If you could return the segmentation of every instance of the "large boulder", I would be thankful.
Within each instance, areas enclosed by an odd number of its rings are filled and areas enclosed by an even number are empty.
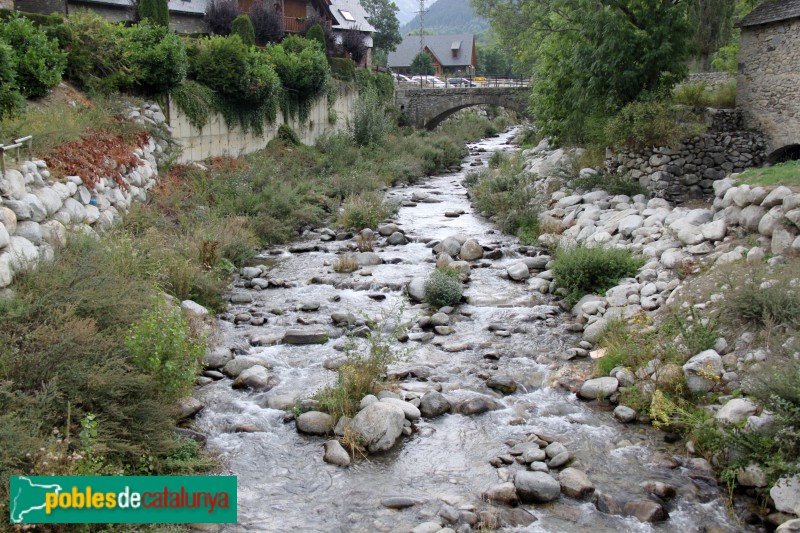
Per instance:
[[[426,277],[419,276],[412,279],[407,286],[407,291],[410,299],[417,302],[422,302],[425,298],[425,287]]]
[[[800,475],[796,475],[792,477],[779,479],[770,490],[770,496],[775,504],[775,508],[779,511],[800,516]]]
[[[568,496],[577,499],[586,499],[594,493],[595,488],[584,472],[575,468],[569,467],[561,471],[559,475],[559,480],[562,492]]]
[[[694,393],[704,393],[710,391],[724,372],[724,369],[721,357],[715,350],[711,349],[700,353],[689,359],[683,366],[684,377],[689,390]]]
[[[266,362],[258,358],[250,356],[239,356],[227,362],[222,370],[224,374],[231,378],[236,378],[244,371],[254,366],[261,366],[265,367],[268,366]]]
[[[9,238],[9,243],[7,250],[10,255],[10,264],[11,268],[15,273],[26,270],[35,266],[39,259],[39,253],[36,247],[26,238],[15,235]]]
[[[756,413],[758,408],[757,404],[751,400],[742,398],[736,398],[729,401],[719,410],[715,416],[717,421],[726,424],[737,424],[741,421]]]
[[[390,449],[402,432],[405,418],[405,413],[401,408],[390,403],[379,401],[369,405],[357,413],[350,423],[349,427],[367,448],[372,453],[382,452]]]
[[[312,328],[308,329],[291,329],[286,331],[281,342],[285,344],[296,345],[323,344],[328,341],[328,331],[322,328]]]
[[[350,465],[351,460],[349,455],[347,452],[337,440],[330,440],[325,443],[324,448],[325,449],[323,459],[325,462],[339,466],[345,467]]]
[[[472,261],[483,257],[483,249],[476,240],[472,239],[468,239],[462,246],[459,255],[462,260],[467,261]]]
[[[602,377],[585,381],[577,395],[584,399],[590,400],[607,398],[617,391],[619,384],[618,380],[613,377]]]
[[[522,502],[529,503],[549,502],[558,498],[561,491],[561,484],[548,474],[543,472],[520,471],[515,474],[514,483],[517,495]]]
[[[510,482],[505,482],[493,486],[481,494],[482,500],[494,503],[513,505],[518,501],[515,485]]]
[[[624,507],[624,514],[635,517],[641,522],[658,522],[667,520],[669,516],[667,512],[662,505],[654,501],[647,499],[635,499],[626,503]]]
[[[417,407],[410,403],[396,398],[384,397],[380,401],[395,405],[402,409],[406,418],[411,421],[418,420],[421,416],[420,410]]]
[[[268,391],[277,385],[278,379],[274,376],[270,376],[265,367],[259,365],[255,365],[246,369],[239,374],[233,382],[232,387],[236,389],[249,389],[260,392],[264,392]]]
[[[476,396],[471,398],[458,401],[453,406],[453,412],[467,416],[482,414],[492,410],[500,409],[501,405],[497,402],[488,396]]]
[[[327,435],[333,430],[334,422],[333,417],[329,414],[318,411],[311,411],[300,414],[297,418],[296,421],[297,430],[302,433],[313,435]]]
[[[449,411],[451,407],[450,403],[444,395],[437,391],[429,391],[424,394],[421,400],[419,408],[422,415],[427,418],[433,418],[441,415]]]
[[[460,252],[462,247],[462,243],[456,238],[451,236],[446,238],[439,243],[433,250],[437,253],[444,253],[454,258],[458,256]]]
[[[515,281],[524,281],[530,277],[530,272],[528,266],[523,262],[519,262],[509,266],[506,270],[509,277],[510,278]]]

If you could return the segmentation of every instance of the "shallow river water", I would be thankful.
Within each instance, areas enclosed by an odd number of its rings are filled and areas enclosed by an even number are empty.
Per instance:
[[[663,434],[643,424],[623,425],[612,419],[611,408],[585,403],[563,389],[549,387],[547,377],[555,368],[535,362],[538,355],[559,353],[581,340],[565,328],[570,315],[562,315],[554,298],[531,291],[526,284],[506,280],[500,273],[519,256],[517,240],[501,235],[491,223],[474,214],[461,181],[473,161],[486,161],[493,150],[510,150],[511,131],[473,144],[460,172],[431,178],[414,186],[391,189],[386,196],[400,202],[419,190],[441,201],[400,208],[395,220],[412,242],[403,246],[375,247],[386,263],[349,274],[336,274],[331,266],[338,252],[353,241],[312,242],[318,249],[304,253],[291,253],[285,248],[265,251],[263,262],[270,265],[269,279],[284,278],[290,287],[252,291],[253,303],[231,307],[232,312],[251,309],[270,317],[263,326],[237,325],[219,320],[221,342],[267,361],[281,383],[266,394],[233,390],[227,378],[201,388],[197,394],[206,406],[195,426],[208,436],[208,448],[220,454],[229,472],[239,477],[239,524],[226,526],[226,531],[401,532],[436,516],[442,506],[487,508],[479,493],[502,481],[488,460],[508,451],[505,441],[535,432],[549,434],[564,443],[599,491],[622,499],[646,496],[639,483],[660,480],[678,487],[678,496],[667,505],[671,519],[656,525],[639,523],[635,518],[602,514],[592,504],[562,496],[551,504],[525,506],[539,521],[521,530],[555,532],[670,531],[675,532],[743,530],[726,508],[724,491],[689,478],[685,468],[664,466],[665,459],[681,454],[681,449],[664,443]],[[418,423],[414,435],[401,438],[391,452],[354,461],[347,469],[323,463],[323,438],[299,435],[293,422],[284,423],[285,411],[270,408],[306,398],[336,377],[322,365],[328,359],[341,357],[342,336],[322,345],[250,347],[249,338],[282,334],[299,323],[322,325],[335,332],[329,314],[338,310],[375,317],[402,315],[405,321],[427,314],[425,308],[408,303],[401,288],[413,277],[429,274],[435,257],[423,241],[441,239],[458,232],[504,251],[502,259],[477,261],[464,293],[468,300],[453,313],[455,334],[422,343],[413,340],[402,346],[411,352],[399,366],[426,367],[427,381],[399,381],[398,388],[416,392],[435,385],[452,400],[478,393],[495,396],[504,408],[475,416],[450,414]],[[502,398],[486,387],[483,378],[492,374],[510,374],[520,386],[516,393]],[[412,496],[425,502],[401,511],[384,508],[379,501],[387,496]],[[503,338],[488,329],[490,323],[504,323],[513,334]],[[304,312],[297,309],[304,302],[320,302],[319,311]],[[444,217],[445,211],[464,210],[458,218]],[[484,359],[486,352],[497,352],[499,360]]]

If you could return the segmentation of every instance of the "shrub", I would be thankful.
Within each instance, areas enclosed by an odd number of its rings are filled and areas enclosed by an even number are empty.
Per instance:
[[[226,36],[230,34],[233,22],[239,14],[238,5],[238,0],[209,0],[207,5],[205,19],[211,32],[216,35]]]
[[[0,43],[5,43],[12,49],[15,56],[16,74],[16,82],[22,95],[28,97],[41,97],[46,95],[50,88],[60,83],[66,63],[66,54],[59,49],[56,41],[49,38],[44,31],[34,26],[32,22],[23,16],[15,16],[0,25]]]
[[[350,273],[358,270],[359,266],[357,262],[352,254],[344,254],[346,255],[339,256],[334,263],[333,268],[335,272],[340,273]]]
[[[333,77],[339,80],[346,81],[351,81],[355,80],[356,73],[355,66],[352,60],[348,58],[341,58],[331,57],[329,61]]]
[[[25,101],[17,86],[15,73],[16,67],[14,54],[10,46],[0,42],[0,120],[16,114],[24,108]]]
[[[268,47],[267,52],[285,90],[284,112],[293,117],[298,110],[301,121],[305,121],[308,116],[311,102],[323,93],[327,85],[329,69],[326,57],[313,43],[301,37],[293,36],[286,37],[281,44]]]
[[[231,27],[231,33],[240,37],[245,46],[251,46],[255,44],[255,34],[253,25],[250,18],[247,14],[243,14],[236,17],[233,21]]]
[[[278,130],[277,138],[281,140],[287,144],[293,146],[298,146],[302,144],[300,139],[297,134],[292,128],[285,124],[281,124]]]
[[[672,146],[681,140],[684,132],[678,123],[674,109],[669,103],[661,101],[637,101],[626,105],[613,117],[607,123],[605,133],[608,143],[619,149],[631,148],[640,150],[645,148],[657,146]]]
[[[579,246],[568,250],[560,250],[556,255],[553,268],[554,279],[560,287],[566,288],[569,292],[566,300],[571,305],[575,303],[586,294],[597,293],[601,294],[613,287],[623,278],[633,276],[644,263],[642,259],[633,257],[629,251],[621,249],[591,248]]]
[[[593,175],[589,175],[585,177],[577,177],[569,181],[570,186],[577,190],[591,191],[597,189],[603,190],[613,195],[621,195],[634,196],[640,194],[648,195],[648,191],[636,180],[629,177],[616,174],[597,173]]]
[[[774,276],[752,275],[745,280],[729,294],[725,302],[726,311],[733,318],[743,319],[748,322],[769,328],[778,326],[793,329],[800,327],[800,294],[797,290],[791,274],[782,272]]]
[[[254,28],[254,34],[256,43],[262,46],[268,43],[276,43],[282,40],[284,33],[281,15],[270,8],[267,0],[257,0],[253,6],[249,14]]]
[[[348,199],[345,203],[339,218],[339,224],[346,229],[359,231],[365,228],[374,228],[395,210],[393,206],[387,203],[381,194],[377,192],[364,192]]]
[[[209,87],[192,80],[187,80],[171,92],[171,96],[180,110],[187,116],[191,124],[198,129],[202,129],[207,123],[210,113],[215,109],[215,94]]]
[[[321,50],[327,53],[327,49],[324,30],[320,24],[315,24],[309,28],[304,37],[310,41],[319,43]]]
[[[325,46],[323,49],[328,56],[332,56],[338,54],[337,38],[333,31],[332,27],[324,18],[314,15],[307,18],[303,29],[300,34],[301,36],[306,37],[309,31],[315,26],[320,26],[324,34]]]
[[[138,0],[138,13],[140,20],[148,20],[152,23],[159,26],[168,27],[169,23],[169,12],[167,0]]]
[[[374,89],[368,88],[367,90],[361,91],[355,103],[352,122],[350,126],[350,133],[355,143],[361,146],[373,145],[382,142],[388,130],[388,123],[385,118],[383,105]]]
[[[200,368],[200,360],[205,350],[205,343],[193,336],[180,308],[166,303],[159,297],[153,297],[152,305],[131,328],[125,343],[132,356],[134,363],[154,378],[166,399],[178,400],[190,391]]]
[[[357,64],[360,64],[366,56],[368,50],[366,45],[364,35],[357,31],[347,31],[343,33],[340,45],[341,49],[348,54],[351,59]]]
[[[108,94],[133,85],[134,74],[129,65],[129,61],[126,57],[128,37],[125,28],[109,23],[99,15],[88,12],[79,12],[74,14],[60,27],[59,40],[62,48],[69,50],[65,76],[79,87],[104,94]]]
[[[462,285],[459,279],[457,270],[436,268],[425,281],[424,289],[425,301],[435,307],[455,306],[460,302],[462,295]]]
[[[155,25],[146,20],[128,29],[127,34],[129,39],[128,54],[131,68],[134,73],[135,85],[147,92],[155,94],[165,93],[178,86],[182,83],[187,74],[188,64],[186,49],[181,39],[172,31],[168,27]]]

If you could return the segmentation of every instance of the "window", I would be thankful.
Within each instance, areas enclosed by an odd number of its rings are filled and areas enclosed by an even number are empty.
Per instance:
[[[339,10],[342,15],[346,21],[354,22],[356,20],[353,16],[349,11],[345,10]]]

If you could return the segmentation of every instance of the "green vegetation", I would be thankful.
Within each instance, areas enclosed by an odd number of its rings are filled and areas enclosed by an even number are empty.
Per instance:
[[[720,108],[732,108],[735,106],[736,94],[736,81],[727,84],[722,87],[715,90],[710,90],[705,82],[694,84],[686,84],[678,86],[674,91],[674,98],[676,103],[691,106],[696,106]]]
[[[554,279],[559,287],[566,288],[569,292],[566,299],[569,304],[574,304],[583,296],[589,294],[603,294],[607,290],[615,286],[622,278],[634,276],[638,270],[644,263],[643,259],[633,257],[628,250],[602,247],[591,248],[579,246],[570,249],[560,250],[556,253],[553,269]]]
[[[397,211],[397,206],[386,201],[380,193],[370,191],[355,195],[350,197],[344,204],[338,219],[339,225],[346,229],[357,231],[367,228],[375,229],[382,221],[392,214]]]
[[[255,31],[250,17],[246,14],[241,14],[234,19],[231,26],[231,33],[239,36],[245,46],[253,46],[255,43]]]
[[[281,44],[271,45],[267,48],[266,53],[279,77],[284,89],[282,101],[284,116],[295,116],[298,112],[301,122],[307,119],[311,104],[325,93],[329,77],[330,71],[324,52],[320,49],[316,43],[297,36],[292,35],[284,39]]]
[[[169,23],[169,12],[167,0],[139,0],[138,5],[138,12],[140,20],[147,20],[156,25],[164,27],[168,27]]]
[[[390,0],[364,0],[361,4],[366,11],[371,25],[377,30],[373,37],[374,55],[384,57],[396,48],[396,46],[402,42],[402,37],[399,28],[399,22],[396,15],[397,6]],[[386,64],[376,62],[376,64]]]
[[[493,217],[502,231],[520,237],[526,245],[534,242],[539,234],[539,217],[540,207],[536,204],[535,195],[531,186],[537,177],[530,175],[524,171],[524,161],[518,153],[510,156],[495,155],[490,162],[496,169],[487,169],[468,173],[464,183],[469,189],[474,204],[482,212]]]
[[[463,290],[461,282],[459,278],[459,271],[455,269],[443,268],[436,268],[425,281],[424,288],[425,301],[435,307],[455,306],[459,304],[461,299]]]
[[[605,191],[612,195],[627,195],[632,197],[639,194],[648,194],[647,190],[636,180],[616,174],[610,174],[600,173],[584,177],[575,177],[569,181],[569,186],[576,190],[593,191],[591,190],[600,189]]]
[[[419,52],[414,58],[410,66],[411,74],[418,75],[433,75],[435,72],[432,57],[427,52]]]
[[[367,146],[379,143],[383,141],[390,127],[390,125],[386,119],[384,111],[384,106],[377,94],[373,89],[370,88],[364,91],[361,91],[355,104],[353,119],[350,125],[350,133],[355,143],[361,146]]]
[[[740,175],[737,179],[738,182],[753,185],[769,186],[774,185],[800,186],[800,161],[786,161],[769,167],[753,168],[747,170]]]
[[[305,36],[306,39],[312,42],[317,42],[322,50],[327,53],[327,49],[324,30],[320,24],[314,24],[308,31]]]

